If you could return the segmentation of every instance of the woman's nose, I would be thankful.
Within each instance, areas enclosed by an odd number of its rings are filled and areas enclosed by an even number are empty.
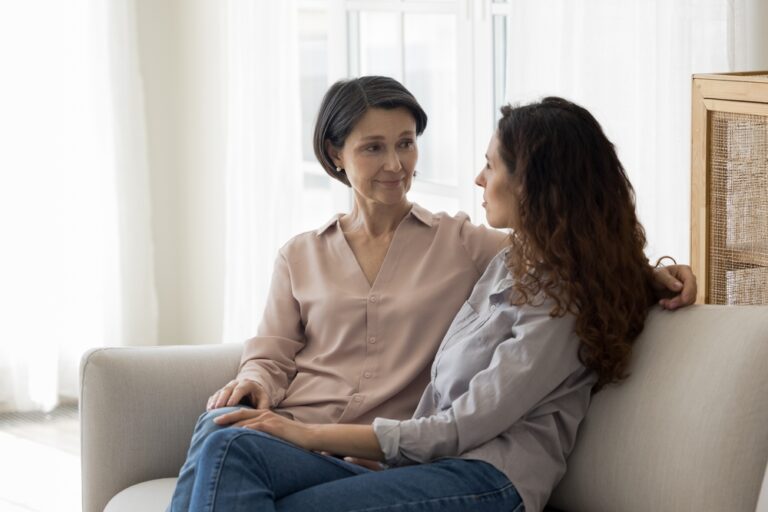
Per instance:
[[[478,173],[474,180],[475,184],[479,186],[484,188],[485,185],[484,174],[482,170],[480,173]]]
[[[396,172],[400,171],[403,167],[402,163],[396,151],[392,150],[387,152],[387,156],[385,164],[386,170]]]

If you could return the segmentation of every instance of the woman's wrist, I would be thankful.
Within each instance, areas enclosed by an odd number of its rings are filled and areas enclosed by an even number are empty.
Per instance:
[[[303,447],[312,451],[325,451],[337,454],[381,461],[384,459],[380,446],[372,427],[368,425],[328,424],[306,424]]]
[[[305,424],[305,433],[306,444],[305,448],[311,451],[326,451],[327,441],[324,445],[323,440],[322,428],[326,425],[316,424]]]

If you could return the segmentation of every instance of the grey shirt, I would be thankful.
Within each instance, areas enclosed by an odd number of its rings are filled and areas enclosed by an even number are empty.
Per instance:
[[[388,463],[392,465],[427,462],[443,457],[457,457],[488,462],[504,473],[515,486],[522,498],[526,509],[531,512],[542,510],[555,486],[565,472],[567,456],[573,448],[578,426],[587,411],[592,387],[597,381],[597,375],[583,366],[578,359],[579,340],[574,331],[575,316],[569,314],[555,318],[549,315],[554,303],[549,299],[536,298],[535,305],[513,306],[509,304],[512,281],[505,264],[505,251],[501,251],[492,261],[453,321],[439,348],[431,369],[431,380],[422,396],[412,419],[401,421],[376,417],[373,427]]]

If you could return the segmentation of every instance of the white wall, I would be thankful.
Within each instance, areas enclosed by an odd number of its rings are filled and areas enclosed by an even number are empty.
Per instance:
[[[202,0],[137,0],[137,27],[146,112],[152,211],[152,222],[158,308],[158,338],[161,344],[220,343],[223,314],[224,196],[225,135],[221,49],[223,15],[215,2]]]

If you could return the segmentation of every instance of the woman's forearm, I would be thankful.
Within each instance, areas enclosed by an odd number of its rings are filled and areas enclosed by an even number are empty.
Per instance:
[[[307,448],[314,451],[325,451],[336,454],[372,460],[383,461],[384,457],[381,447],[372,426],[368,425],[330,424],[326,425],[311,425]]]

